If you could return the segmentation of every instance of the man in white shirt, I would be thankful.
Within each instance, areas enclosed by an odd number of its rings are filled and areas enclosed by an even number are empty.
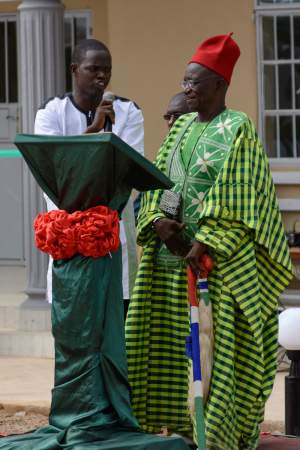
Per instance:
[[[80,42],[73,51],[71,69],[73,75],[74,85],[73,92],[60,97],[50,98],[37,113],[35,123],[35,134],[52,135],[75,135],[87,133],[95,133],[108,130],[110,125],[112,131],[136,150],[142,154],[144,153],[144,132],[142,112],[136,104],[129,100],[121,97],[115,96],[113,101],[102,98],[111,78],[112,62],[111,55],[107,47],[99,41],[93,39],[89,39]],[[125,303],[125,311],[129,300],[131,287],[134,282],[137,264],[134,219],[132,200],[130,199],[123,214],[123,219],[120,223],[120,236],[122,248],[123,280],[123,296]],[[47,277],[47,298],[51,303],[52,297],[52,262],[50,260]],[[57,208],[50,199],[46,198],[48,210]]]

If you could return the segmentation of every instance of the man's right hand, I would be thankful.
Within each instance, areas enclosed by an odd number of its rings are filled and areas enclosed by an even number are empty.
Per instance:
[[[99,132],[104,128],[106,117],[109,117],[112,123],[114,124],[115,122],[115,114],[113,108],[113,102],[111,101],[106,100],[102,100],[96,110],[94,119],[91,125],[87,128],[86,133],[95,133]]]
[[[159,237],[165,244],[172,253],[176,255],[185,256],[189,252],[190,248],[184,239],[181,233],[185,227],[185,224],[176,221],[176,220],[166,218],[162,218],[154,222],[154,229]]]

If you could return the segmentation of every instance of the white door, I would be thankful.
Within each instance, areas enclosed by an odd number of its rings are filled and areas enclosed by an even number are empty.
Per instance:
[[[3,16],[0,15],[0,148],[5,149],[13,147],[12,143],[18,130],[19,126],[18,101],[18,78],[17,55],[17,34],[16,17],[15,15]]]
[[[0,15],[0,265],[15,265],[24,264],[24,225],[23,202],[23,180],[22,159],[18,154],[13,144],[16,134],[19,130],[18,97],[18,78],[17,55],[17,24],[15,15]]]

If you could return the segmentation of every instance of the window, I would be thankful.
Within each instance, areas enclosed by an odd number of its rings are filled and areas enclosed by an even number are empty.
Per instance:
[[[17,58],[17,41],[16,20],[15,16],[10,17],[8,16],[2,16],[0,19],[0,103],[17,103],[18,99]]]
[[[300,0],[259,0],[257,1],[258,5],[279,5],[279,4],[283,5],[287,5],[296,3],[300,3]]]
[[[258,53],[259,94],[260,104],[260,129],[269,158],[300,158],[300,0],[257,0],[257,31]]]
[[[68,92],[72,90],[72,77],[70,71],[71,57],[73,50],[77,43],[84,39],[89,38],[91,34],[91,15],[89,11],[67,11],[65,14],[64,24],[65,32],[65,54],[66,76],[66,91]]]

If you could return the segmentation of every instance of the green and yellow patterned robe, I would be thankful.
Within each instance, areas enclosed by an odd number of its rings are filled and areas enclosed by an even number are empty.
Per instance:
[[[185,115],[178,119],[163,144],[155,164],[175,182],[175,189],[183,193],[182,219],[187,225],[187,234],[208,245],[215,260],[214,270],[209,277],[209,291],[213,307],[214,329],[214,365],[209,397],[205,409],[207,445],[210,450],[254,450],[257,445],[260,423],[263,419],[264,405],[271,392],[276,369],[277,329],[277,298],[292,278],[291,264],[268,162],[253,125],[245,114],[230,110],[226,110],[209,123],[197,123],[195,113]],[[138,242],[144,250],[135,285],[126,326],[126,340],[133,409],[142,429],[151,432],[159,432],[162,427],[185,434],[192,433],[192,423],[188,408],[188,360],[185,354],[185,339],[189,332],[186,268],[183,260],[170,254],[159,240],[151,227],[153,219],[164,216],[158,207],[162,191],[144,193],[138,223]]]

